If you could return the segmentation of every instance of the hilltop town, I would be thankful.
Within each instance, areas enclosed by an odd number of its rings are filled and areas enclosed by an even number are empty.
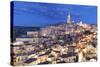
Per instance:
[[[65,23],[43,27],[40,30],[36,31],[27,31],[27,34],[25,35],[23,35],[17,38],[14,39],[16,40],[12,43],[11,44],[11,65],[15,65],[13,66],[20,65],[33,65],[46,64],[50,64],[65,63],[82,62],[93,61],[97,61],[97,26],[93,24],[88,24],[81,22],[83,21],[77,22],[72,22],[71,16],[70,12],[67,17],[67,22]]]

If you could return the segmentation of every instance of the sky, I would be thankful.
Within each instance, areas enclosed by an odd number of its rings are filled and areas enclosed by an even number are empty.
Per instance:
[[[54,24],[58,23],[67,22],[67,16],[70,12],[71,16],[71,20],[75,22],[83,21],[81,22],[91,24],[96,24],[97,22],[97,8],[96,6],[80,5],[64,4],[47,3],[31,2],[17,1],[13,1],[13,5],[14,4],[13,6],[11,2],[11,5],[14,7],[10,9],[13,9],[11,10],[13,15],[13,25],[16,26],[41,26],[39,27],[45,26],[50,24]]]

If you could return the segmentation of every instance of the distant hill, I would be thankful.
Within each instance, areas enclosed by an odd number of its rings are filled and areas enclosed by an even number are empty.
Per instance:
[[[14,38],[12,38],[13,40],[14,41],[16,37],[20,37],[22,35],[26,35],[27,31],[39,31],[40,29],[40,27],[31,27],[27,26],[29,27],[23,26],[13,26],[12,28],[14,29],[11,29],[11,33],[12,31],[11,36],[12,37]]]

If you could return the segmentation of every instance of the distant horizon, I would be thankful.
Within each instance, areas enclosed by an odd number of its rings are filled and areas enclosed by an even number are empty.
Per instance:
[[[56,24],[60,22],[67,22],[67,16],[70,11],[71,17],[72,19],[71,20],[76,22],[83,21],[83,23],[92,24],[97,24],[97,7],[95,6],[77,5],[61,4],[47,3],[31,2],[17,1],[13,1],[13,5],[14,4],[13,6],[12,3],[10,4],[14,7],[12,8],[13,10],[13,26],[18,26],[33,27],[42,27],[47,26],[51,24]]]
[[[24,26],[20,25],[18,26],[23,27],[45,27],[51,25],[56,25],[54,24],[47,24],[49,25],[41,26]],[[14,27],[17,26],[19,25],[17,25],[13,25]],[[92,25],[96,25],[98,24],[94,24]],[[59,23],[59,22],[58,21],[58,23]],[[76,23],[76,22],[75,21],[75,23]]]

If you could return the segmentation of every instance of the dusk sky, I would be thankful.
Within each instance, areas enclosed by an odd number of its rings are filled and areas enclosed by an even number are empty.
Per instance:
[[[18,1],[14,1],[13,12],[14,10],[13,17],[14,17],[13,20],[13,24],[16,26],[44,26],[50,24],[55,24],[61,22],[65,22],[67,21],[67,17],[68,13],[70,13],[72,17],[72,19],[71,20],[76,22],[81,20],[82,21],[84,22],[82,23],[96,24],[97,22],[97,7],[95,6],[90,6],[74,5],[62,4],[48,3],[44,3],[28,2]]]

